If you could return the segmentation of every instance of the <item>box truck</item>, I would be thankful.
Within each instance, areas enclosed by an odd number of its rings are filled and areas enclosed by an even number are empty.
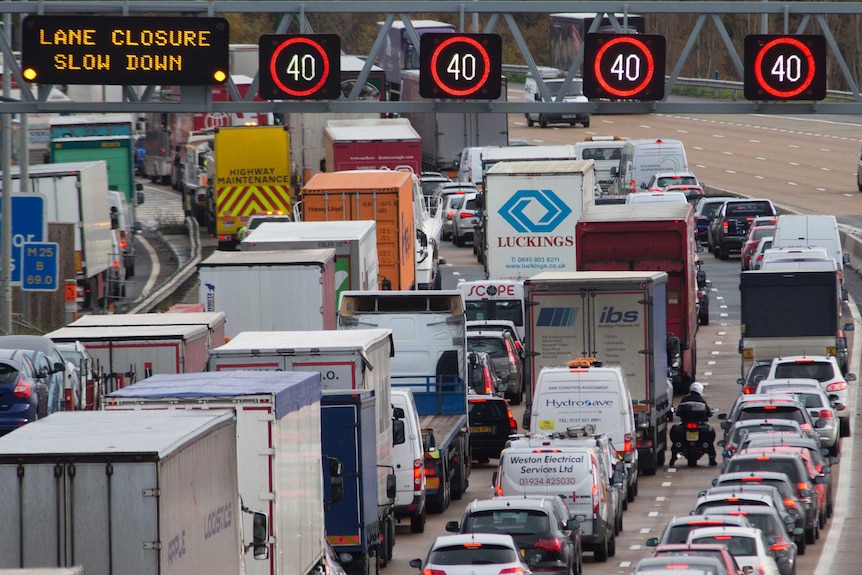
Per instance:
[[[576,270],[575,253],[575,225],[582,212],[593,204],[596,186],[593,161],[548,160],[544,161],[517,161],[496,163],[485,173],[484,202],[481,239],[483,259],[487,278],[492,280],[509,279],[522,279],[543,271],[572,271]]]
[[[60,412],[31,425],[24,426],[0,438],[0,480],[8,497],[0,512],[0,522],[10,527],[0,540],[0,568],[82,566],[87,575],[163,575],[195,573],[240,573],[242,562],[251,562],[265,542],[254,540],[255,524],[263,528],[268,519],[265,513],[246,512],[240,509],[236,461],[236,422],[233,412],[218,411],[194,412]]]
[[[105,410],[172,410],[214,412],[221,409],[236,415],[236,447],[235,456],[239,493],[245,507],[266,512],[269,518],[265,557],[245,562],[245,574],[250,575],[269,575],[273,573],[292,573],[308,575],[322,562],[324,553],[324,498],[320,422],[320,374],[308,372],[271,372],[234,371],[217,373],[157,375],[111,394],[106,399]]]
[[[352,170],[378,170],[384,168],[392,170],[404,166],[410,167],[416,175],[422,172],[422,140],[409,121],[404,118],[388,119],[372,118],[371,119],[329,120],[324,131],[325,163],[325,171],[332,172]]]
[[[414,210],[413,174],[406,171],[347,171],[315,174],[302,189],[302,221],[312,222],[356,220],[375,220],[377,228],[377,249],[379,274],[378,289],[409,290],[414,286],[416,275],[416,220]]]
[[[542,368],[565,366],[577,358],[592,357],[606,366],[620,366],[623,370],[634,408],[639,471],[652,476],[665,462],[667,443],[667,419],[672,402],[667,375],[666,339],[667,335],[666,308],[668,276],[661,272],[638,272],[606,271],[602,272],[545,272],[528,278],[525,283],[527,362],[527,412],[531,411],[537,377]]]
[[[199,265],[199,301],[204,303],[208,312],[223,311],[227,316],[226,335],[229,339],[242,331],[257,330],[302,330],[335,329],[335,250],[328,248],[311,250],[244,252],[216,251]]]
[[[377,290],[378,264],[376,222],[367,220],[352,221],[308,222],[265,222],[252,231],[241,243],[241,250],[246,251],[310,249],[321,248],[331,248],[335,250],[336,306],[341,293],[346,290]]]

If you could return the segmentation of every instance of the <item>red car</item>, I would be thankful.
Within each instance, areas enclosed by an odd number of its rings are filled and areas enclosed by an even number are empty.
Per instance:
[[[752,258],[757,249],[761,239],[767,237],[771,237],[774,235],[775,225],[764,225],[756,226],[756,225],[751,228],[747,237],[742,247],[741,252],[742,271],[753,269],[752,262]]]
[[[731,554],[726,545],[720,544],[664,544],[656,547],[652,557],[669,556],[700,556],[713,557],[719,560],[725,567],[728,574],[743,575],[744,571],[737,563],[733,555]]]

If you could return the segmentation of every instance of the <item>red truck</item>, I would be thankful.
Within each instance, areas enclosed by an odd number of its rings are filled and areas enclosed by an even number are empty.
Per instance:
[[[422,172],[422,148],[420,136],[413,128],[409,120],[402,118],[396,119],[375,119],[331,120],[327,123],[324,133],[325,163],[325,171],[332,172],[354,170],[370,170],[388,169],[393,170],[399,167],[409,166],[417,176]]]
[[[667,296],[668,364],[675,392],[685,394],[696,373],[697,295],[695,225],[692,207],[688,204],[657,203],[632,205],[601,205],[587,208],[578,221],[576,235],[576,263],[578,271],[662,271],[668,274]]]

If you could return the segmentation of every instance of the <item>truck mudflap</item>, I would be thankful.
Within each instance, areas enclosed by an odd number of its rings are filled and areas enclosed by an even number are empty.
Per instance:
[[[658,469],[665,464],[667,449],[667,416],[665,412],[668,406],[666,401],[664,406],[653,411],[648,410],[648,406],[640,405],[635,406],[635,418],[637,426],[636,437],[636,446],[638,453],[638,471],[644,475],[654,475]]]

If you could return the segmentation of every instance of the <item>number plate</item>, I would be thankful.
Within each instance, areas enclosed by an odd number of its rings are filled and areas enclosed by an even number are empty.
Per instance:
[[[577,117],[577,115],[571,114],[563,114],[562,117],[564,119],[576,119]]]
[[[491,433],[491,426],[470,426],[469,430],[471,434],[472,433]]]
[[[686,440],[689,441],[698,441],[699,437],[699,432],[695,431],[686,431]]]
[[[524,549],[520,549],[520,553],[523,558],[525,555],[525,551]]]

